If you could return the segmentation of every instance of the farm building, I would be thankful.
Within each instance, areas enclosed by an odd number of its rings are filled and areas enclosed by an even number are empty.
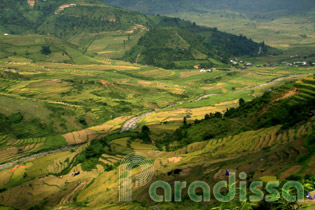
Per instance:
[[[299,61],[292,63],[295,65],[302,66],[306,66],[309,64],[305,61]]]

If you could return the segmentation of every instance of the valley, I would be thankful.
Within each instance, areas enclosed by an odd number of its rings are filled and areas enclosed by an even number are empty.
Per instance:
[[[176,10],[169,6],[162,0],[154,2],[122,1],[99,1],[85,0],[61,1],[57,0],[15,1],[4,0],[0,4],[0,141],[0,210],[20,210],[169,209],[289,209],[315,209],[314,200],[309,199],[289,203],[281,199],[277,203],[239,201],[240,193],[230,203],[219,202],[211,193],[209,202],[193,202],[187,190],[182,192],[182,202],[155,202],[149,194],[151,183],[161,180],[172,185],[177,181],[185,181],[189,184],[195,181],[205,181],[212,189],[216,183],[227,180],[230,173],[237,173],[236,185],[242,182],[238,175],[242,172],[247,173],[246,182],[262,181],[262,189],[271,181],[278,181],[282,187],[287,181],[299,181],[305,189],[304,194],[315,190],[315,171],[314,145],[315,135],[315,76],[313,12],[311,7],[302,16],[299,9],[306,10],[304,6],[313,3],[305,0],[303,7],[297,9],[291,1],[288,9],[293,15],[267,7],[269,12],[244,9],[245,0],[235,5],[212,0],[213,8],[192,7],[190,3],[184,0]],[[144,166],[135,164],[130,169],[132,198],[130,202],[120,201],[121,179],[129,176],[120,172],[126,157],[133,153],[142,154],[154,168],[151,179],[142,185],[136,186]],[[265,5],[253,0],[253,8],[258,4]],[[195,5],[207,5],[200,0]],[[197,189],[195,194],[202,195],[201,190]]]

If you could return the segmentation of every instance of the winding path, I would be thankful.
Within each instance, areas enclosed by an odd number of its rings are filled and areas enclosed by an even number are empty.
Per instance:
[[[20,162],[32,159],[33,158],[35,158],[43,156],[50,154],[61,152],[67,151],[72,149],[73,148],[77,146],[69,146],[59,149],[49,151],[35,154],[21,158],[20,158],[16,160],[5,163],[1,165],[0,166],[0,170],[4,169],[5,168],[9,167],[19,162]]]

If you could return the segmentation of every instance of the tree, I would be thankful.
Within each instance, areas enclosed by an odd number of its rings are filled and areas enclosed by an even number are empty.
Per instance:
[[[185,127],[187,124],[187,120],[185,116],[183,119],[183,123]]]
[[[40,51],[42,54],[47,55],[51,54],[51,51],[49,46],[42,46],[42,49]]]
[[[140,137],[141,140],[145,143],[151,143],[151,141],[150,134],[151,134],[150,130],[148,126],[144,125],[145,126],[142,126]]]
[[[242,98],[240,98],[239,101],[239,106],[241,106],[245,104],[245,100]]]
[[[216,118],[222,118],[222,113],[220,112],[216,112],[214,116]]]

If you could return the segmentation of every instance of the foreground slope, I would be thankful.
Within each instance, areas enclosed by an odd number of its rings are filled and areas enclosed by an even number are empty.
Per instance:
[[[174,142],[168,151],[158,151],[153,144],[143,144],[137,136],[137,132],[130,132],[119,134],[112,134],[94,141],[89,145],[83,145],[75,148],[71,151],[66,151],[45,156],[18,163],[21,167],[13,166],[0,171],[2,178],[2,191],[0,195],[0,203],[5,206],[9,206],[21,209],[27,209],[33,206],[40,209],[47,207],[58,209],[145,209],[156,204],[161,209],[178,208],[182,207],[194,209],[207,205],[208,209],[219,205],[214,201],[207,204],[194,203],[185,198],[182,203],[169,203],[155,204],[151,202],[147,192],[149,185],[143,187],[134,191],[133,198],[135,202],[125,203],[118,202],[118,193],[117,189],[119,182],[118,162],[127,154],[133,151],[143,152],[154,161],[155,171],[153,180],[162,180],[171,183],[177,180],[185,180],[189,182],[200,180],[205,181],[211,185],[224,179],[226,170],[233,172],[247,172],[249,181],[262,179],[265,183],[269,180],[277,180],[292,179],[292,175],[301,176],[314,174],[314,134],[315,124],[314,117],[309,114],[307,104],[314,102],[314,77],[310,76],[298,82],[283,86],[272,93],[272,100],[268,100],[260,108],[255,102],[266,99],[266,96],[257,99],[252,102],[244,104],[235,110],[235,114],[242,119],[252,118],[251,113],[247,117],[243,112],[244,107],[253,107],[252,111],[261,116],[266,120],[271,119],[275,109],[285,101],[302,106],[305,111],[299,112],[291,124],[287,125],[279,122],[261,127],[229,134],[222,132],[221,137],[209,138],[203,141],[185,145],[177,150]],[[197,127],[214,118],[210,118],[194,125],[190,125],[190,128]],[[224,121],[232,113],[223,118],[216,115],[216,121]],[[168,173],[175,169],[183,170],[178,174]],[[72,176],[71,174],[78,171],[82,172],[78,176]],[[213,130],[208,125],[201,130]],[[96,149],[103,145],[103,151]],[[293,94],[289,91],[299,89]],[[84,156],[87,160],[81,160]],[[94,168],[88,168],[94,164]],[[236,201],[233,205],[239,205]],[[290,117],[284,114],[285,118]]]

